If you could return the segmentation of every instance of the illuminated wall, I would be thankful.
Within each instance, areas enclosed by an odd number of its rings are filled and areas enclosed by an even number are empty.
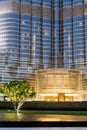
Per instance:
[[[35,76],[35,82],[37,94],[37,99],[40,100],[61,101],[78,101],[82,100],[82,94],[81,96],[82,86],[82,76],[80,71],[79,70],[75,70],[71,69],[72,70],[66,69],[47,69],[45,70],[40,70],[36,71]]]

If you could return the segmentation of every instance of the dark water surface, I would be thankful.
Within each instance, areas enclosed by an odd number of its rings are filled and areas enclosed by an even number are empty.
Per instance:
[[[0,113],[0,121],[87,121],[87,116],[80,116],[66,115],[51,114],[32,114],[28,113],[30,114],[26,113],[19,113],[18,115],[15,113],[11,113],[13,112],[9,113],[11,112],[7,113]]]

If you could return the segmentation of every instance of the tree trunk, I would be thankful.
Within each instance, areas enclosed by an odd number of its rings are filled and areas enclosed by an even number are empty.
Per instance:
[[[17,115],[19,113],[19,109],[17,107]]]
[[[13,102],[15,111],[17,111],[17,103],[15,102]]]
[[[18,114],[20,109],[23,104],[24,104],[25,100],[22,100],[22,101],[18,103],[17,110],[17,114]]]

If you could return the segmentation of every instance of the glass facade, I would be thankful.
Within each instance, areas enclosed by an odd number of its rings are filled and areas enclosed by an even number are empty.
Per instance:
[[[85,0],[60,0],[60,18],[59,16],[60,22],[60,28],[59,35],[60,39],[59,44],[59,52],[61,52],[61,54],[58,59],[59,63],[62,55],[62,63],[61,67],[68,68],[74,68],[78,69],[83,70],[84,74],[86,72],[87,68],[87,45],[87,41],[86,35],[87,35],[86,31],[87,31],[86,27],[86,23],[87,7],[87,1]]]
[[[19,64],[17,68],[17,71],[18,79],[27,79],[29,76],[30,71],[31,67],[30,69],[30,63],[29,65],[30,61],[30,55],[31,51],[30,53],[31,39],[31,33],[30,35],[31,29],[31,17],[29,13],[28,14],[28,10],[26,13],[25,7],[27,10],[28,6],[29,8],[31,4],[31,0],[21,0],[20,12],[21,12],[19,20],[19,28],[20,26],[19,31]]]
[[[33,69],[39,68],[41,65],[41,59],[40,61],[41,53],[41,12],[40,15],[35,15],[35,12],[32,16],[32,21],[31,32],[31,36],[32,40],[31,45],[32,48],[30,49],[32,50],[31,55],[31,61]],[[35,6],[36,9],[40,9],[41,7],[41,0],[32,0],[32,6]]]
[[[4,0],[0,0],[0,48],[0,82],[8,82],[14,79],[22,80],[23,79],[28,79],[33,70],[41,68],[46,68],[53,67],[54,63],[53,64],[54,53],[52,47],[54,46],[53,41],[53,35],[52,37],[53,31],[53,23],[52,14],[54,6],[53,7],[54,3],[50,0]],[[4,7],[5,4],[5,9]]]
[[[0,0],[0,73],[0,82],[8,82],[16,78],[20,80],[24,79],[28,79],[33,70],[39,69],[56,68],[73,68],[80,69],[86,72],[87,68],[87,13],[87,0]]]
[[[7,0],[3,0],[5,1],[0,0],[0,82],[8,82],[10,80],[14,79],[14,75],[15,77],[17,73],[17,67],[19,63],[19,19],[20,15],[18,11],[19,10],[18,5],[19,5],[19,1]],[[16,8],[13,7],[13,4],[15,4]]]
[[[74,56],[74,60],[75,58],[74,62],[75,68],[82,68],[84,65],[84,43],[85,45],[84,38],[84,32],[85,34],[84,29],[84,15],[80,14],[81,15],[75,16],[73,18],[73,42]],[[73,6],[75,6],[79,4],[83,4],[83,0],[78,1],[74,0],[73,1]]]
[[[57,68],[58,67],[58,63],[59,49],[59,0],[54,0],[54,7],[53,5],[54,9],[54,44],[53,48],[54,56],[54,67]]]
[[[64,49],[64,68],[71,68],[72,64],[72,17],[67,17],[66,19],[66,16],[63,20],[63,40],[64,38],[63,42],[64,46],[63,45]],[[64,0],[63,1],[63,6],[64,10],[66,7],[67,9],[71,8],[72,4],[72,0],[66,0],[68,1]]]
[[[80,70],[70,69],[66,69],[62,68],[64,69],[58,68],[60,69],[52,68],[54,69],[38,70],[36,71],[35,76],[34,78],[33,76],[33,81],[35,82],[34,85],[35,83],[35,88],[37,88],[37,100],[48,101],[64,101],[62,102],[67,101],[79,101],[84,100],[83,97],[83,95],[81,93],[82,90],[84,94],[83,88],[81,86],[82,82],[81,81],[82,77],[81,72]]]
[[[51,6],[51,0],[43,0],[42,7],[43,7],[43,11],[42,16],[43,14],[42,25],[42,60],[43,68],[49,68],[51,64],[51,26],[52,28],[51,23],[51,8],[52,4]],[[47,17],[47,9],[49,12],[48,11],[49,15],[48,13],[49,17]]]

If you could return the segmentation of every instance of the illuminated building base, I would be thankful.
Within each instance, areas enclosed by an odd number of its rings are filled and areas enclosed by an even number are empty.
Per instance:
[[[72,101],[70,102],[75,101],[82,101],[87,100],[87,96],[85,96],[86,90],[84,90],[83,81],[83,76],[81,71],[80,70],[72,69],[67,69],[62,68],[58,69],[51,69],[39,70],[35,71],[35,74],[30,77],[32,78],[29,78],[34,80],[30,80],[30,81],[35,88],[36,89],[37,97],[36,95],[36,100],[45,101],[55,101],[59,102]]]

